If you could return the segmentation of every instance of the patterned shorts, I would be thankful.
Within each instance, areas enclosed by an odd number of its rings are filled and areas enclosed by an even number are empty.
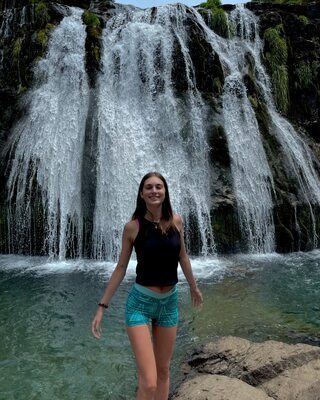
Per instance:
[[[159,293],[145,287],[136,283],[135,282],[128,296],[125,310],[126,322],[127,326],[132,326],[149,324],[151,321],[153,325],[163,327],[175,327],[178,323],[178,294],[176,286],[168,292],[164,293]]]

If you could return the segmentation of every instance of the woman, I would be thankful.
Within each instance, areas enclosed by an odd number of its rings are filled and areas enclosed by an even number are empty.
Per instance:
[[[92,333],[97,338],[101,338],[101,322],[104,310],[108,305],[113,295],[124,278],[133,247],[135,247],[137,257],[136,282],[128,296],[126,307],[126,319],[127,331],[136,361],[138,373],[138,383],[137,400],[167,400],[169,391],[169,374],[170,362],[176,339],[178,317],[176,284],[178,280],[177,275],[177,267],[179,262],[190,287],[191,301],[194,306],[199,306],[202,302],[202,295],[197,286],[192,271],[190,261],[185,248],[182,222],[180,216],[172,212],[168,188],[166,181],[162,175],[152,171],[144,176],[139,186],[136,209],[131,220],[124,227],[121,253],[117,264],[99,304],[92,325]],[[149,325],[152,321],[152,328],[150,334]]]

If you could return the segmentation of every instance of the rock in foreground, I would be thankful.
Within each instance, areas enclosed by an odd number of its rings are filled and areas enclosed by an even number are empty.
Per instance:
[[[268,341],[261,343],[254,343],[244,339],[233,337],[226,337],[204,345],[193,353],[187,364],[188,372],[185,380],[173,397],[174,400],[263,400],[271,399],[280,400],[320,400],[320,348],[303,344],[291,345],[274,341]]]

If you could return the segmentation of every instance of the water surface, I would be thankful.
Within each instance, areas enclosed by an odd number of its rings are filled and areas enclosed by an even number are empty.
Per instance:
[[[130,263],[125,280],[114,297],[103,323],[103,337],[99,342],[90,335],[90,323],[107,280],[113,269],[113,264],[83,260],[52,262],[39,257],[0,256],[0,294],[1,319],[0,376],[0,400],[29,400],[33,399],[58,400],[133,399],[136,386],[135,366],[124,325],[124,302],[134,278],[134,262]],[[320,267],[320,252],[298,253],[287,256],[273,254],[266,256],[242,256],[223,258],[193,259],[193,268],[206,301],[201,310],[190,309],[187,285],[181,274],[179,283],[180,301],[180,323],[177,344],[172,367],[172,386],[179,380],[179,364],[195,346],[203,342],[222,335],[234,335],[258,341],[269,339],[281,340],[290,343],[301,342],[319,345],[320,341]]]

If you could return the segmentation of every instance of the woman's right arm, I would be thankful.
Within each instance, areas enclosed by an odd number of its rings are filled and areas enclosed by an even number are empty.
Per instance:
[[[100,303],[108,305],[112,297],[118,288],[123,279],[125,275],[132,251],[134,238],[136,234],[135,230],[137,229],[135,221],[130,221],[125,225],[122,238],[122,246],[120,256],[117,264],[114,270],[108,283],[102,298],[101,297]],[[95,317],[92,322],[92,333],[98,340],[101,336],[101,322],[105,308],[101,306],[98,306]]]

